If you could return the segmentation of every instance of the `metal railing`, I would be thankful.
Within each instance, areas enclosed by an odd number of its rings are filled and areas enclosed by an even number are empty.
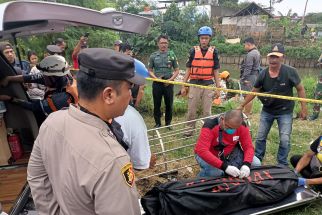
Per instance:
[[[153,154],[157,155],[157,162],[154,169],[141,170],[139,175],[138,173],[138,181],[144,179],[150,178],[156,176],[160,176],[176,172],[177,174],[179,170],[183,171],[187,171],[191,170],[187,167],[193,167],[197,165],[197,163],[194,157],[194,147],[197,141],[199,134],[200,130],[204,123],[204,120],[210,118],[218,117],[220,115],[214,115],[210,116],[188,121],[182,122],[170,125],[157,128],[149,129],[148,131],[148,135],[150,147]],[[250,125],[249,120],[245,114],[244,118],[249,127]],[[189,127],[189,123],[195,123],[195,127]],[[190,136],[184,135],[189,133],[193,133]],[[169,129],[170,126],[173,129]]]

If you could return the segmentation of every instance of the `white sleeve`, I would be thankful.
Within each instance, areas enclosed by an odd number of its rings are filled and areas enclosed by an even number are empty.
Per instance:
[[[131,130],[131,136],[129,141],[131,142],[128,151],[129,154],[132,162],[135,169],[145,169],[149,168],[150,161],[151,155],[150,147],[149,145],[148,138],[146,124],[145,126],[143,119],[142,120],[143,122],[140,122],[140,126],[139,127],[137,122],[136,126]]]

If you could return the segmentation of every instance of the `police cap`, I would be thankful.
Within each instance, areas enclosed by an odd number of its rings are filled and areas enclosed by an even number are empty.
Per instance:
[[[134,84],[141,85],[145,84],[145,78],[135,73],[134,59],[131,57],[118,52],[116,52],[110,49],[102,48],[88,48],[81,51],[78,56],[79,65],[80,72],[83,72],[90,76],[95,77],[100,79],[113,80],[126,80]]]

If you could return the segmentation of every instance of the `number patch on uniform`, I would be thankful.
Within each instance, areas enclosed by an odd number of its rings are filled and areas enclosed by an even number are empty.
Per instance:
[[[126,164],[126,165],[122,167],[121,172],[124,179],[127,185],[131,187],[133,186],[135,180],[135,176],[132,165],[133,164],[130,163]]]

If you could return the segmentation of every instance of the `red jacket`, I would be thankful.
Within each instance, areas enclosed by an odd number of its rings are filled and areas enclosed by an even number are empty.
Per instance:
[[[217,168],[225,170],[228,166],[223,161],[219,159],[218,155],[219,151],[213,148],[219,144],[219,118],[211,119],[206,121],[202,129],[198,139],[194,150],[196,154],[206,162],[211,165]],[[252,162],[254,155],[254,146],[253,146],[249,128],[243,125],[241,125],[235,132],[234,134],[230,135],[223,131],[222,134],[223,135],[222,140],[226,146],[224,150],[224,155],[226,156],[230,154],[233,150],[237,143],[240,142],[242,148],[244,152],[244,164],[249,166]]]

